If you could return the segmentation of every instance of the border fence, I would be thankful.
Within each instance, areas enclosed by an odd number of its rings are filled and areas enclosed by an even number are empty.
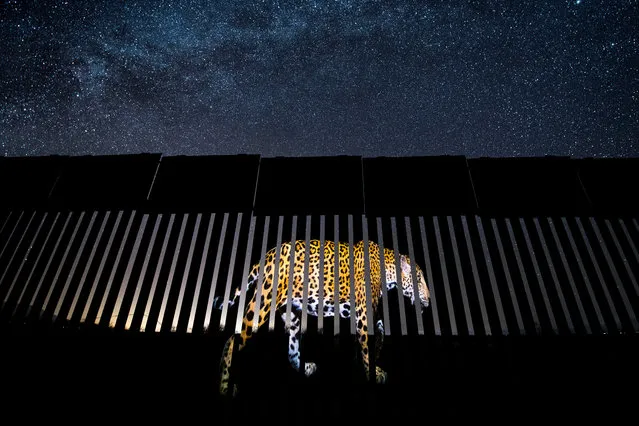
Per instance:
[[[378,361],[396,378],[396,386],[450,378],[467,384],[486,365],[513,365],[512,352],[496,364],[476,349],[518,351],[528,363],[535,363],[535,341],[549,342],[556,356],[570,353],[568,364],[583,365],[593,362],[593,355],[624,357],[634,352],[639,304],[639,211],[634,198],[639,178],[639,159],[573,159],[565,157],[467,159],[462,156],[392,158],[330,157],[298,158],[263,158],[254,155],[193,157],[146,154],[120,156],[0,158],[0,319],[5,336],[123,336],[140,341],[145,336],[164,336],[174,349],[203,341],[210,359],[196,363],[207,378],[216,377],[221,347],[227,337],[240,331],[248,298],[247,279],[252,266],[258,264],[263,272],[266,252],[275,247],[278,260],[282,242],[320,240],[320,251],[330,242],[355,246],[360,240],[394,252],[397,264],[391,266],[363,251],[366,270],[379,263],[384,284],[387,268],[400,271],[400,253],[421,267],[430,292],[430,304],[425,310],[385,284],[376,310],[385,327],[377,337],[375,319],[370,314],[367,330],[374,340],[384,338],[387,349]],[[320,358],[349,359],[357,316],[310,315],[305,301],[301,314],[302,359]],[[268,358],[276,365],[287,346],[276,333],[288,326],[273,314],[260,332],[265,351],[248,350],[255,361],[236,368],[237,380],[254,389],[259,380],[269,380],[275,390],[278,376],[255,370]],[[341,400],[331,389],[351,370],[325,359],[327,373],[312,384],[317,389],[327,389],[336,414]],[[302,258],[301,270],[275,274],[274,286],[298,272],[308,293],[309,254],[291,252],[291,259]],[[451,394],[453,402],[480,389],[460,390],[454,386],[434,399]],[[369,273],[364,274],[367,309],[372,311]],[[561,369],[564,365],[550,355],[540,365]],[[453,363],[460,345],[472,362]],[[614,386],[609,371],[598,376],[603,386]],[[330,278],[320,274],[319,307],[327,296],[321,283]],[[351,307],[357,283],[352,273],[349,278]],[[237,287],[241,290],[238,304],[228,305]],[[372,413],[380,393],[367,400]],[[249,401],[259,397],[256,389],[245,392]],[[255,284],[259,292],[265,280],[262,273]],[[213,309],[214,299],[223,300],[222,309]],[[354,250],[349,250],[349,265],[354,268]],[[505,385],[502,397],[514,404]],[[522,369],[515,377],[534,377]],[[528,394],[515,405],[522,408]],[[411,281],[418,282],[414,267]]]

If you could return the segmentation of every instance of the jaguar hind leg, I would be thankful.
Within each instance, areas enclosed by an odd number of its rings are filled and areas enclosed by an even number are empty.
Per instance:
[[[229,389],[230,375],[230,371],[233,353],[234,343],[235,337],[233,334],[226,342],[223,351],[220,363],[220,374],[219,393],[225,397],[228,393]],[[236,389],[235,385],[232,394],[235,397]]]
[[[257,329],[263,325],[267,319],[268,313],[270,309],[270,294],[265,289],[264,294],[265,303],[263,302],[258,315],[255,314],[256,302],[256,294],[253,295],[247,305],[243,319],[241,333],[230,336],[226,342],[223,350],[220,365],[220,382],[219,391],[221,395],[227,395],[229,392],[230,372],[233,355],[234,345],[237,344],[237,352],[241,351],[254,334],[253,332],[254,318],[257,322]],[[237,394],[237,386],[233,385],[232,397]]]

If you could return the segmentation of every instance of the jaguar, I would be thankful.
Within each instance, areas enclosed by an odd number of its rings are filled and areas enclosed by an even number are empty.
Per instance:
[[[379,359],[384,333],[384,325],[380,314],[379,303],[382,293],[380,246],[369,240],[369,277],[372,312],[367,311],[366,298],[364,242],[360,241],[353,245],[354,270],[350,268],[350,243],[338,242],[338,271],[339,283],[335,282],[335,259],[336,243],[325,240],[323,250],[323,271],[320,271],[321,241],[309,240],[308,285],[304,290],[306,242],[298,239],[294,244],[285,241],[279,248],[279,264],[275,265],[278,247],[271,248],[265,255],[261,292],[255,288],[260,274],[260,262],[252,266],[246,286],[248,294],[252,294],[244,309],[241,333],[231,335],[225,343],[220,362],[220,374],[219,391],[222,396],[229,393],[230,374],[234,345],[238,344],[237,351],[241,351],[256,331],[267,322],[271,309],[275,309],[284,322],[288,339],[288,360],[294,369],[309,376],[316,372],[317,364],[306,361],[301,371],[300,359],[301,315],[305,296],[308,315],[318,316],[320,305],[320,272],[323,273],[323,302],[321,307],[324,317],[350,318],[353,311],[356,318],[356,337],[359,343],[362,364],[367,375],[370,367],[369,350],[368,316],[372,315],[375,321],[375,359]],[[386,288],[391,291],[401,285],[401,292],[414,304],[417,296],[422,311],[429,306],[430,293],[422,269],[406,255],[398,253],[401,272],[397,273],[395,251],[384,247],[383,256]],[[386,383],[387,373],[376,365],[375,377],[376,383]],[[238,286],[226,303],[230,306],[237,304],[241,296],[241,290]],[[350,294],[350,284],[351,274],[354,278],[355,306],[351,307]],[[291,249],[294,249],[293,283],[289,283]],[[276,271],[278,275],[275,304],[272,299]],[[219,296],[214,299],[214,307],[220,309],[224,303]],[[292,295],[290,311],[287,315],[288,293]],[[417,281],[417,287],[413,282],[413,266]],[[338,288],[337,301],[335,293],[336,284]],[[234,386],[233,395],[238,390]]]

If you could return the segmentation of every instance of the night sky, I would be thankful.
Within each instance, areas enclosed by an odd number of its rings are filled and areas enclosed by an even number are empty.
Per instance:
[[[367,156],[461,155],[468,157],[566,155],[577,157],[639,156],[639,0],[562,0],[284,1],[193,1],[44,1],[0,0],[0,156],[125,154],[157,151],[166,155],[257,154],[268,156],[362,155]]]

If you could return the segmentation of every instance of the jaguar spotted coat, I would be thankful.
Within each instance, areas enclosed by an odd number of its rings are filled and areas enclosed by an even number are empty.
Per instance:
[[[272,305],[281,316],[285,324],[290,324],[286,330],[289,342],[288,359],[294,369],[300,372],[300,319],[303,304],[305,255],[305,241],[299,239],[295,244],[291,315],[288,319],[286,313],[288,294],[291,243],[282,243],[279,260],[278,285],[274,306],[272,302],[273,286],[275,270],[276,248],[269,249],[265,258],[263,283],[261,294],[253,290],[258,280],[260,265],[256,264],[252,267],[247,284],[248,294],[252,294],[245,308],[241,333],[230,337],[225,344],[220,364],[220,393],[225,396],[229,391],[230,369],[234,346],[238,338],[238,350],[242,350],[253,334],[253,325],[256,315],[258,329],[268,320]],[[354,313],[356,317],[357,331],[364,371],[369,372],[368,316],[372,314],[376,322],[376,356],[378,358],[385,327],[379,315],[378,303],[382,293],[382,286],[379,245],[369,241],[370,282],[372,313],[367,312],[366,304],[364,242],[360,241],[354,245],[354,270],[350,271],[350,244],[339,242],[339,279],[338,298],[335,302],[335,244],[328,240],[324,244],[324,268],[323,315],[327,317],[338,315],[343,318],[349,318],[352,312],[350,304],[350,275],[354,275],[355,302]],[[404,296],[415,302],[415,294],[412,276],[413,264],[416,269],[418,296],[422,309],[428,307],[430,294],[421,268],[404,255],[400,253],[401,277],[401,288]],[[320,240],[310,240],[309,245],[309,261],[307,297],[307,311],[309,315],[318,316],[319,298]],[[398,281],[394,250],[384,249],[384,265],[387,290],[397,287]],[[378,365],[375,372],[376,382],[381,383],[386,382],[386,374]],[[306,362],[302,371],[308,376],[317,370],[315,363]],[[239,287],[228,303],[233,306],[241,295]],[[219,309],[221,302],[217,297],[214,303]],[[256,311],[258,297],[260,297],[259,312]]]

